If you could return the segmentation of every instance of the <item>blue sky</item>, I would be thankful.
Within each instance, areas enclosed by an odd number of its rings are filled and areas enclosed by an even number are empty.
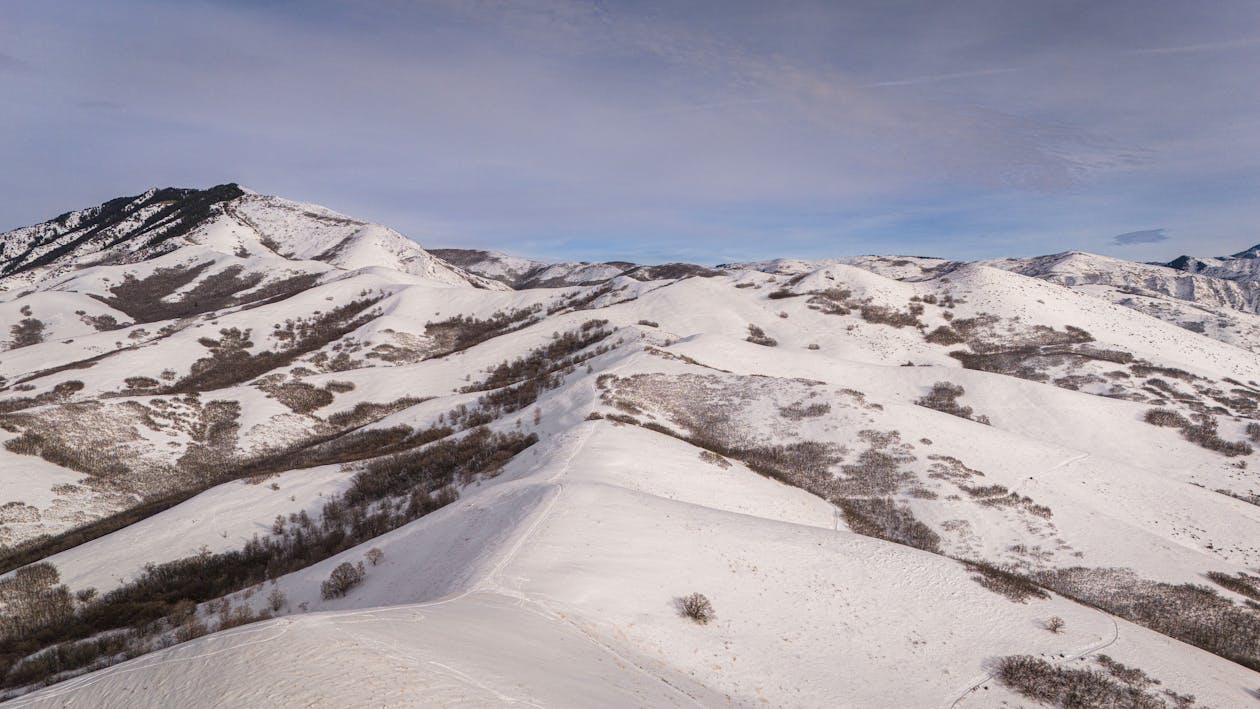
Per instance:
[[[574,0],[297,1],[5,0],[0,18],[0,231],[153,186],[205,186],[230,181],[388,224],[427,245],[490,248],[541,258],[717,261],[898,252],[970,259],[1080,249],[1141,260],[1236,252],[1260,241],[1260,2],[969,0],[962,2],[589,2]]]

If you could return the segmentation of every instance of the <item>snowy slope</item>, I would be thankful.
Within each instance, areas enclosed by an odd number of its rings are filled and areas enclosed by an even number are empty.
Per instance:
[[[1078,253],[966,264],[930,258],[872,256],[722,265],[544,264],[487,252],[426,251],[399,234],[316,206],[246,192],[157,191],[13,233],[0,282],[0,323],[11,335],[0,366],[0,606],[0,694],[16,706],[388,705],[393,706],[1009,706],[1035,703],[1002,668],[1001,657],[1033,655],[1060,669],[1087,669],[1158,706],[1244,706],[1260,683],[1259,581],[1260,483],[1253,470],[1260,436],[1260,328],[1244,282]],[[678,599],[698,591],[717,612],[707,625],[681,616]],[[342,563],[364,563],[362,580],[331,596],[322,588]],[[29,586],[34,561],[52,565],[56,578]],[[154,245],[154,228],[195,221]]]

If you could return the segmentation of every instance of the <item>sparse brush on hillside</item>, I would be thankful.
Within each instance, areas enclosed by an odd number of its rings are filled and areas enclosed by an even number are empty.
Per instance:
[[[254,538],[241,550],[214,554],[206,553],[164,564],[147,566],[138,578],[98,597],[93,603],[76,609],[32,599],[19,607],[32,609],[9,623],[13,632],[0,632],[0,687],[9,688],[45,679],[55,673],[72,671],[103,659],[101,654],[79,650],[57,663],[29,663],[24,659],[49,649],[79,647],[79,641],[102,633],[122,631],[130,638],[121,648],[142,653],[163,620],[166,627],[179,626],[187,615],[185,603],[209,601],[305,567],[391,531],[455,500],[454,485],[491,473],[538,440],[533,434],[492,433],[482,429],[458,438],[438,441],[407,454],[370,464],[354,478],[354,483],[345,496],[332,496],[324,505],[318,525],[304,510],[290,516],[278,534]],[[41,599],[49,594],[69,601],[68,591],[57,589],[56,569],[46,565],[26,568],[40,571],[39,577],[23,587],[24,598]],[[338,596],[354,585],[339,576],[329,588]],[[261,616],[239,616],[235,622],[249,622]]]
[[[190,373],[166,389],[166,393],[182,393],[218,389],[246,382],[275,369],[288,365],[300,357],[315,351],[342,337],[368,322],[380,313],[368,310],[382,298],[378,296],[356,300],[334,308],[326,313],[295,323],[288,332],[292,334],[286,347],[275,351],[269,350],[253,353],[249,351],[254,346],[249,330],[242,331],[236,328],[222,329],[218,339],[203,338],[199,342],[210,350],[210,355],[194,362]]]
[[[426,323],[426,333],[439,343],[435,356],[461,351],[493,338],[530,326],[541,319],[539,314],[540,306],[510,311],[500,311],[485,319],[457,315],[445,320]]]
[[[1218,433],[1218,425],[1212,416],[1205,414],[1196,415],[1195,423],[1175,411],[1157,408],[1148,410],[1144,416],[1146,422],[1156,426],[1178,428],[1183,438],[1201,447],[1218,452],[1228,457],[1251,455],[1253,449],[1248,443],[1240,441],[1233,442],[1222,439]]]

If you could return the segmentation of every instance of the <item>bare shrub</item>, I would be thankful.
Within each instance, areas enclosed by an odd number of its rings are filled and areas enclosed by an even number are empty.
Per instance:
[[[973,416],[973,407],[960,405],[956,399],[966,393],[962,386],[944,382],[936,382],[929,393],[915,402],[916,405],[950,414],[959,417],[988,425],[990,423],[988,418],[984,416]]]
[[[767,297],[770,299],[784,299],[802,296],[802,293],[796,293],[786,288],[781,288],[769,293]]]
[[[45,338],[45,326],[43,322],[34,318],[26,317],[11,327],[12,348],[19,348],[42,343]]]
[[[109,331],[120,329],[127,325],[120,324],[114,316],[106,314],[107,315],[93,316],[87,315],[86,311],[75,311],[81,321],[91,326],[98,332]]]
[[[365,558],[370,562],[372,566],[376,566],[385,554],[377,547],[373,547],[365,553]]]
[[[942,345],[951,345],[960,343],[966,340],[950,326],[940,326],[925,335],[925,340],[930,343]]]
[[[824,402],[817,402],[806,405],[802,402],[796,402],[786,407],[782,407],[778,410],[780,415],[791,420],[798,420],[822,416],[831,411],[831,404]]]
[[[1260,423],[1251,422],[1246,425],[1245,432],[1250,440],[1255,443],[1260,443]]]
[[[287,604],[287,598],[284,593],[277,588],[273,588],[267,597],[267,602],[268,606],[272,612],[280,612]]]
[[[703,625],[708,623],[715,618],[715,613],[710,601],[705,595],[697,592],[678,599],[678,603],[681,614],[699,624]]]
[[[775,339],[770,337],[759,327],[753,324],[748,324],[748,330],[749,334],[746,341],[756,344],[769,347],[775,347],[779,343]]]
[[[1066,624],[1064,620],[1058,616],[1053,616],[1045,621],[1044,626],[1050,633],[1058,634],[1062,632]]]
[[[127,377],[124,381],[128,389],[137,390],[152,389],[159,385],[159,381],[150,377],[136,376],[138,377]]]
[[[343,562],[334,568],[328,579],[321,583],[321,596],[325,600],[343,597],[354,587],[362,583],[366,575],[362,562],[355,565],[348,562]]]

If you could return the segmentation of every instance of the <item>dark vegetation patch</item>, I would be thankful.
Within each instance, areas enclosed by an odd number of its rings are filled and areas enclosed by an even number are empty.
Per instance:
[[[130,323],[119,323],[115,317],[107,314],[96,316],[87,315],[86,311],[80,310],[75,313],[82,322],[89,325],[99,332],[117,330],[130,325]]]
[[[693,277],[709,278],[719,276],[722,272],[696,264],[680,263],[669,263],[657,265],[635,266],[619,274],[641,281],[670,280],[678,280]]]
[[[331,391],[300,381],[286,381],[288,382],[262,384],[261,388],[271,397],[275,399],[295,413],[308,414],[333,402],[335,397]]]
[[[356,565],[349,562],[341,562],[331,573],[328,579],[321,583],[321,597],[325,600],[343,597],[354,587],[362,583],[366,576],[366,572],[363,563],[359,561]]]
[[[1124,707],[1132,709],[1187,709],[1196,705],[1194,696],[1177,694],[1171,690],[1156,691],[1151,688],[1160,683],[1139,669],[1125,666],[1104,655],[1097,658],[1105,671],[1057,665],[1037,657],[1026,655],[1001,657],[994,677],[1004,685],[1035,702],[1065,709],[1093,709],[1097,707]]]
[[[178,299],[170,299],[176,292],[196,280],[213,264],[206,262],[179,268],[160,268],[144,278],[138,278],[133,274],[126,274],[122,283],[110,289],[110,297],[92,296],[140,323],[186,318],[226,308],[248,304],[254,307],[279,300],[312,287],[320,278],[319,274],[301,274],[281,279],[253,290],[265,280],[263,273],[242,274],[245,268],[237,264],[204,277],[195,286],[181,294]]]
[[[327,416],[326,422],[340,429],[347,429],[363,425],[383,418],[396,412],[427,401],[432,398],[403,397],[386,403],[378,403],[362,402],[357,404],[349,410],[341,411]]]
[[[987,416],[975,416],[972,407],[959,404],[957,399],[965,394],[965,390],[961,385],[957,385],[946,382],[936,382],[929,393],[915,402],[916,405],[942,412],[958,417],[989,425],[990,421]]]
[[[1076,567],[1035,573],[1032,578],[1043,586],[1060,594],[1200,648],[1254,670],[1260,671],[1260,613],[1255,609],[1240,607],[1208,587],[1191,584],[1178,585],[1142,579],[1128,569],[1095,569]]]
[[[869,323],[885,325],[899,329],[905,327],[925,327],[914,312],[904,312],[884,305],[862,305],[859,312],[863,320]]]
[[[112,451],[93,448],[87,448],[66,442],[55,436],[29,429],[20,435],[5,442],[4,449],[16,454],[37,456],[52,464],[98,477],[107,478],[123,474],[128,471],[128,466],[122,458]]]
[[[797,293],[785,288],[780,288],[768,294],[767,297],[772,300],[785,299],[797,297],[803,297],[807,293]]]
[[[1219,436],[1217,420],[1206,414],[1194,414],[1194,422],[1177,412],[1169,409],[1154,408],[1147,411],[1144,416],[1144,421],[1155,426],[1178,428],[1183,438],[1203,448],[1221,453],[1227,457],[1243,456],[1250,455],[1253,451],[1252,446],[1243,441],[1226,441]]]
[[[463,392],[487,391],[542,377],[573,366],[603,351],[581,357],[576,355],[587,348],[607,338],[613,332],[605,327],[608,320],[588,320],[575,330],[564,333],[554,333],[549,343],[531,350],[527,354],[512,361],[506,361],[498,365],[481,381],[462,388]]]
[[[499,311],[484,319],[457,315],[442,321],[428,322],[425,327],[426,333],[438,343],[434,356],[440,356],[454,352],[462,351],[495,337],[522,329],[540,321],[539,306],[511,311]]]
[[[210,350],[209,355],[194,362],[189,374],[167,388],[164,393],[183,393],[223,388],[246,382],[270,371],[290,364],[300,357],[319,349],[357,329],[379,315],[379,311],[370,309],[382,298],[368,297],[350,302],[309,318],[289,322],[288,327],[278,330],[274,336],[287,344],[277,351],[267,350],[252,354],[248,350],[253,347],[249,330],[242,331],[236,328],[221,329],[219,339],[202,338],[199,342]]]
[[[831,288],[820,291],[814,291],[806,304],[810,308],[828,314],[841,316],[848,315],[856,306],[848,300],[852,295],[851,290],[840,288]]]
[[[43,322],[35,318],[27,317],[12,326],[10,331],[12,339],[11,344],[12,349],[43,343],[45,339],[45,326]]]
[[[823,416],[831,411],[831,404],[824,402],[816,402],[807,404],[803,402],[795,402],[786,407],[779,407],[779,414],[790,420],[799,420]]]
[[[956,331],[951,326],[939,326],[925,335],[925,340],[930,343],[947,346],[964,342],[965,338]]]
[[[1207,573],[1207,577],[1219,586],[1244,596],[1254,601],[1260,602],[1260,577],[1243,572],[1239,572],[1235,577],[1225,573],[1212,571]]]
[[[934,553],[940,553],[940,538],[938,534],[915,517],[907,505],[889,498],[841,498],[836,502],[845,517],[846,522],[853,532],[920,549]]]
[[[1031,599],[1043,600],[1051,598],[1049,594],[1034,582],[1016,571],[979,560],[963,560],[964,567],[975,574],[972,579],[987,589],[1005,597],[1014,602],[1023,603]]]
[[[77,392],[85,388],[83,381],[73,380],[57,384],[50,390],[32,397],[17,397],[0,401],[0,414],[5,414],[47,404],[58,403],[66,401]]]

